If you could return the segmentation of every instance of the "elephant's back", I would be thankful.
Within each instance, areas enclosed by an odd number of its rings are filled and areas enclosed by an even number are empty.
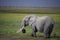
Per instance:
[[[46,20],[47,18],[47,16],[43,16],[39,17],[39,15],[36,20],[38,21],[36,22],[40,22],[41,24],[41,22]]]

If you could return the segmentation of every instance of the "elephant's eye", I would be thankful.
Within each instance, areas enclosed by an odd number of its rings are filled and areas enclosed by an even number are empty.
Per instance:
[[[29,21],[32,22],[32,20]]]

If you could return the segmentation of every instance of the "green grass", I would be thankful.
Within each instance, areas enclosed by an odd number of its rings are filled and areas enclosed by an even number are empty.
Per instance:
[[[17,14],[17,13],[16,14],[9,13],[9,14],[4,14],[4,13],[2,13],[0,14],[0,35],[2,35],[0,37],[2,36],[5,37],[5,39],[13,38],[13,39],[15,38],[19,40],[20,39],[23,40],[24,39],[26,40],[27,39],[27,40],[45,40],[45,38],[43,37],[43,33],[37,32],[37,38],[31,37],[30,35],[31,35],[32,30],[31,27],[28,26],[25,28],[26,29],[26,33],[24,34],[20,32],[20,33],[16,33],[16,31],[20,29],[20,24],[25,15],[26,16],[26,15],[31,15],[31,14],[23,14],[21,13],[21,14]],[[60,40],[60,14],[34,14],[38,16],[44,16],[47,15],[47,16],[51,16],[55,22],[55,26],[50,39],[47,39],[47,40]],[[56,37],[55,38],[53,36],[54,33],[56,33]],[[40,36],[41,35],[41,36]],[[6,38],[7,37],[7,38]]]

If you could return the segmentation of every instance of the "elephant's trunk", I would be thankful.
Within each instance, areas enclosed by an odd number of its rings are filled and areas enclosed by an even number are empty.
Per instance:
[[[24,28],[24,25],[23,27],[19,29],[16,33],[17,33],[21,32]]]
[[[24,30],[25,25],[24,24],[24,20],[21,24],[21,28],[15,33],[23,32],[21,31]]]

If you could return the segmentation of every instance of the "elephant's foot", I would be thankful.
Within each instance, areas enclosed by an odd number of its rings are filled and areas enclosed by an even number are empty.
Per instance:
[[[50,36],[46,36],[45,38],[50,38]]]
[[[50,36],[51,35],[47,34],[43,37],[48,38],[50,38]]]
[[[31,34],[32,37],[36,37],[36,35]]]

